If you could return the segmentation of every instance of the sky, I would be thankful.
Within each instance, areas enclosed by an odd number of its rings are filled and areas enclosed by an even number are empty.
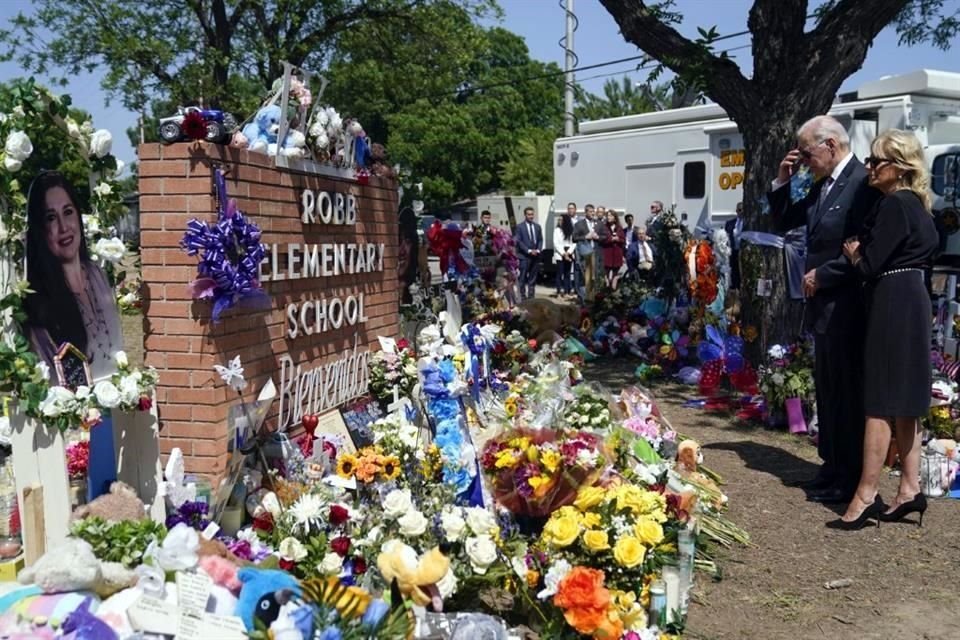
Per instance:
[[[564,53],[558,42],[565,34],[564,0],[499,0],[504,13],[500,25],[524,37],[532,57],[563,65]],[[896,33],[889,27],[875,41],[862,68],[845,82],[841,91],[853,90],[862,83],[888,75],[903,73],[923,68],[960,72],[960,56],[955,52],[944,52],[927,45],[907,48],[898,46]],[[574,0],[574,11],[580,23],[574,37],[574,47],[579,59],[579,66],[587,66],[641,54],[635,46],[624,41],[616,23],[597,0]],[[74,104],[92,113],[95,126],[110,128],[114,138],[114,154],[127,164],[135,160],[135,152],[127,140],[125,130],[136,123],[137,115],[115,102],[107,107],[104,93],[100,88],[100,73],[75,76],[62,92],[71,94]],[[676,8],[686,17],[679,29],[685,36],[696,36],[696,26],[716,26],[718,33],[724,35],[746,30],[746,18],[753,0],[677,0]],[[579,72],[576,79],[590,91],[599,92],[605,80],[629,75],[635,82],[646,80],[648,70],[635,70],[636,61]],[[722,45],[748,74],[752,65],[748,34],[722,41]],[[30,0],[0,0],[0,24],[6,25],[10,18],[20,11],[33,11]],[[15,62],[0,63],[0,82],[25,74]],[[945,0],[953,5],[959,0]]]

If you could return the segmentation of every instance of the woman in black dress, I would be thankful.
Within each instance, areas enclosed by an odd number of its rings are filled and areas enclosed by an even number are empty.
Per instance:
[[[843,517],[830,525],[844,529],[859,528],[869,519],[896,521],[915,511],[921,519],[927,503],[919,487],[920,440],[918,436],[919,418],[929,413],[931,378],[930,346],[932,310],[924,276],[931,267],[938,247],[938,235],[930,211],[929,178],[920,141],[911,133],[893,128],[876,137],[866,162],[870,184],[885,194],[867,220],[861,238],[846,241],[843,252],[864,281],[868,310],[865,343],[865,411],[866,417],[863,470],[857,490]],[[902,464],[898,495],[888,509],[878,495],[879,478],[894,429]]]

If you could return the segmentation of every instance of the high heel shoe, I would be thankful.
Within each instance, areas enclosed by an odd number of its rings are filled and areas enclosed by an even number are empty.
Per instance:
[[[880,527],[880,517],[886,509],[886,505],[877,493],[873,502],[862,511],[858,518],[852,521],[846,521],[841,518],[826,523],[827,528],[842,530],[858,530],[864,527],[870,518],[876,519],[876,526]]]
[[[886,522],[898,522],[904,519],[908,515],[915,513],[919,514],[917,523],[918,527],[922,527],[923,516],[928,506],[926,497],[922,492],[915,495],[911,500],[899,504],[893,511],[888,513],[886,511],[879,513],[879,519]]]

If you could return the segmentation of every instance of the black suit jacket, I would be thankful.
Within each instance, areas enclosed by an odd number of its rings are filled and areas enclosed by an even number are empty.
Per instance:
[[[868,185],[866,169],[854,155],[844,169],[821,204],[820,197],[825,180],[821,180],[814,184],[805,198],[795,203],[790,202],[790,184],[785,185],[768,194],[775,229],[781,233],[805,225],[807,232],[806,271],[816,269],[817,292],[808,305],[807,319],[816,333],[861,331],[862,307],[859,276],[842,253],[844,240],[859,234],[865,217],[873,208],[881,196],[880,192]]]

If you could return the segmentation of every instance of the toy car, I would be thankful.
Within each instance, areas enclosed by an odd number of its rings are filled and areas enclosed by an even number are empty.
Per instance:
[[[204,138],[207,142],[222,143],[227,143],[237,127],[237,122],[231,114],[217,109],[204,109],[195,106],[179,107],[177,115],[160,119],[159,128],[159,136],[164,143],[170,144],[185,139],[181,126],[186,114],[193,112],[199,113],[206,125],[206,134]]]

